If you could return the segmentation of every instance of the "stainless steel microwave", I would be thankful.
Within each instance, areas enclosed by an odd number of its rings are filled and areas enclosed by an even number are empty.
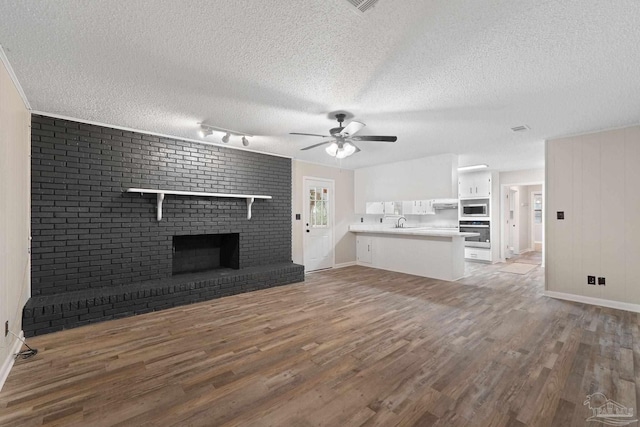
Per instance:
[[[479,204],[466,204],[462,206],[462,216],[488,216],[488,208],[486,203],[481,203]]]

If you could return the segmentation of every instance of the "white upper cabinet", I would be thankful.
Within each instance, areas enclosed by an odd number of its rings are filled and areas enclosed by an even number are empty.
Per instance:
[[[479,173],[474,173],[460,174],[458,182],[458,194],[459,198],[489,198],[491,194],[491,172],[481,172]]]
[[[366,202],[365,214],[394,215],[403,215],[403,202]]]
[[[385,203],[383,202],[366,202],[366,214],[384,214],[385,207]]]
[[[433,200],[417,200],[413,201],[406,201],[402,202],[402,215],[426,215],[435,214],[435,210],[433,206]]]

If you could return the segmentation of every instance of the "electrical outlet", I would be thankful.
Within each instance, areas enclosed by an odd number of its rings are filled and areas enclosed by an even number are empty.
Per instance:
[[[361,221],[359,222],[363,223],[363,217],[360,218]]]
[[[605,285],[605,277],[598,277],[598,285],[606,286]]]
[[[587,276],[587,281],[588,285],[596,285],[596,277],[594,276]]]
[[[8,335],[9,331],[9,323],[8,319],[5,323],[5,331],[4,336],[6,337]]]

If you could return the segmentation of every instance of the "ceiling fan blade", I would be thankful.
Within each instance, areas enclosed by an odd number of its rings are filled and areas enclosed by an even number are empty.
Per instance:
[[[344,137],[349,137],[355,134],[367,125],[363,123],[355,121],[351,121],[340,133],[340,135]]]
[[[350,137],[355,141],[360,141],[381,142],[396,142],[397,140],[397,136],[381,136],[367,135],[364,135],[360,136]]]
[[[302,150],[307,150],[315,148],[332,142],[334,141],[324,141],[324,142],[316,144],[309,146],[306,147],[301,149]]]
[[[304,133],[298,133],[294,132],[289,134],[294,135],[312,136],[327,138],[331,136],[314,134]]]

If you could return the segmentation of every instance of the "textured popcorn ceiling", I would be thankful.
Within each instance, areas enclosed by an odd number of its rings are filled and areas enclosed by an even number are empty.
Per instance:
[[[0,1],[0,41],[34,110],[198,140],[197,121],[254,134],[250,148],[320,163],[337,164],[321,148],[302,152],[298,149],[322,140],[287,134],[291,132],[325,133],[336,124],[328,113],[345,109],[367,125],[361,134],[398,135],[397,144],[360,143],[363,151],[341,162],[342,167],[353,168],[449,152],[460,155],[460,164],[487,163],[494,169],[511,170],[543,166],[543,139],[640,122],[640,3],[636,0],[545,0],[382,0],[366,14],[357,14],[346,0],[190,1],[111,0],[17,1]],[[525,133],[512,133],[510,128],[525,123],[532,129]],[[229,144],[239,147],[238,137]]]

